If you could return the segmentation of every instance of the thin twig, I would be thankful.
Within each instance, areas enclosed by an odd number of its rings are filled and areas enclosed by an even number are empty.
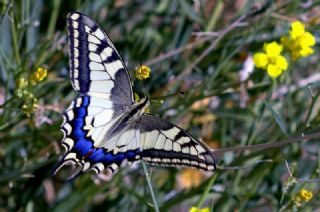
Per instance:
[[[320,182],[320,179],[306,179],[298,178],[294,176],[291,170],[288,162],[285,157],[285,155],[283,151],[283,149],[281,152],[283,157],[285,161],[285,165],[287,170],[290,177],[291,178],[298,182],[308,182],[306,183]]]
[[[221,31],[220,30],[219,35],[205,51],[190,65],[183,71],[181,73],[175,80],[175,81],[179,81],[180,80],[185,76],[189,74],[195,66],[207,56],[216,46],[224,37],[227,34],[235,28],[244,25],[240,24],[246,17],[247,19],[247,15],[243,15],[232,23],[227,27]]]
[[[299,80],[298,82],[292,85],[285,86],[282,86],[276,90],[272,96],[272,99],[275,99],[288,93],[309,85],[310,84],[317,82],[320,80],[320,73],[315,73],[317,74],[312,75],[307,78]]]
[[[220,33],[218,32],[192,32],[192,35],[199,37],[205,36],[208,37],[215,37],[219,36]]]
[[[320,182],[320,179],[306,179],[298,178],[294,176],[286,159],[285,160],[285,165],[290,177],[291,178],[298,182],[304,182],[309,183]],[[284,157],[284,154],[283,155]]]
[[[150,65],[156,64],[162,61],[172,57],[186,50],[188,50],[192,49],[201,44],[212,39],[211,37],[206,37],[204,38],[198,39],[191,43],[185,45],[181,47],[170,51],[164,54],[158,56],[152,59],[142,63],[146,65],[148,66],[152,66]]]
[[[284,150],[281,150],[281,154],[284,159],[285,165],[290,177],[293,177],[293,175],[288,162],[286,159],[285,155],[283,151]]]
[[[243,166],[217,166],[217,169],[222,170],[240,170],[247,169],[251,168],[257,164],[262,163],[271,163],[275,162],[271,159],[267,159],[265,160],[258,160],[256,161],[252,164],[247,165]]]
[[[296,20],[296,18],[290,17],[276,13],[272,12],[274,13],[271,13],[271,17],[278,19],[283,21],[292,22]]]
[[[274,148],[278,148],[287,144],[289,144],[296,143],[301,141],[305,141],[319,137],[320,137],[320,132],[315,132],[317,133],[311,133],[311,134],[294,137],[292,137],[286,140],[264,144],[253,145],[245,147],[238,147],[224,148],[218,149],[214,151],[215,155],[218,156],[223,153],[231,151],[235,152],[239,152],[247,150],[257,150],[257,151],[265,149]],[[285,161],[285,165],[290,177],[294,179],[298,182],[311,183],[315,183],[320,182],[320,179],[308,179],[298,178],[294,176],[293,175],[289,165],[286,159],[285,158],[283,151],[281,151]],[[232,170],[247,169],[258,163],[273,162],[273,160],[260,160],[258,161],[257,161],[253,164],[245,166],[229,166],[225,167],[221,166],[217,166],[218,169],[223,170]]]
[[[253,145],[241,147],[219,148],[221,149],[212,150],[217,155],[221,155],[225,153],[226,152],[231,152],[229,151],[236,152],[242,152],[248,150],[254,150],[259,151],[264,149],[268,149],[281,147],[286,145],[295,143],[307,141],[315,138],[319,138],[320,136],[320,132],[317,132],[306,135],[304,135],[292,137],[289,138],[281,141],[277,141],[268,143]]]

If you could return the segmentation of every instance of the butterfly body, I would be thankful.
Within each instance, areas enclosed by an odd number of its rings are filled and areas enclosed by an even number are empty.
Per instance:
[[[79,166],[81,170],[72,177],[73,178],[89,170],[93,170],[99,173],[107,169],[115,172],[124,161],[131,162],[141,160],[151,164],[170,166],[186,166],[193,167],[212,172],[215,168],[215,162],[212,150],[179,127],[167,121],[144,112],[150,103],[148,98],[143,98],[138,102],[134,102],[131,81],[125,65],[110,39],[97,24],[89,17],[80,13],[70,13],[67,19],[69,36],[70,76],[72,87],[81,94],[73,101],[64,114],[64,121],[60,128],[65,134],[62,145],[67,151],[53,173],[56,173],[62,167],[69,164]]]

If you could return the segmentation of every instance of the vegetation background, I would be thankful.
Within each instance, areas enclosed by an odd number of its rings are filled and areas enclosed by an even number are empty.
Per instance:
[[[70,85],[68,71],[68,54],[66,16],[69,11],[80,11],[94,18],[109,35],[131,71],[141,63],[152,67],[151,78],[143,81],[135,81],[135,91],[142,95],[145,87],[151,97],[166,95],[184,90],[185,96],[176,95],[166,99],[162,102],[154,101],[151,106],[151,113],[170,120],[191,132],[195,136],[201,138],[214,149],[260,144],[282,140],[319,131],[319,47],[316,43],[314,55],[291,63],[288,70],[277,79],[271,79],[264,70],[253,69],[252,54],[262,50],[263,43],[273,41],[288,33],[292,21],[301,20],[319,41],[320,1],[255,1],[239,0],[233,1],[211,0],[148,1],[104,0],[83,1],[41,0],[1,0],[0,15],[1,32],[0,45],[0,211],[154,211],[156,206],[152,200],[143,169],[140,164],[124,168],[111,178],[107,176],[96,177],[90,173],[83,175],[71,183],[58,182],[50,173],[64,151],[60,145],[62,134],[59,130],[63,111],[77,95]],[[213,211],[290,211],[294,210],[309,211],[319,210],[320,148],[319,138],[262,151],[231,151],[218,153],[218,169],[213,175],[195,170],[153,167],[148,166],[154,195],[160,211],[186,211],[193,207],[208,208]],[[30,83],[33,75],[39,67],[47,69],[47,77],[42,82]],[[298,201],[296,197],[303,188],[313,193],[313,198],[308,201]]]

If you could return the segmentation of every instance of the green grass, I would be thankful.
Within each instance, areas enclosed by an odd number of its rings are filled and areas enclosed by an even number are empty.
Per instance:
[[[0,4],[0,105],[0,211],[92,211],[100,209],[104,211],[154,211],[156,204],[160,211],[186,211],[193,206],[202,208],[207,207],[215,211],[284,210],[313,211],[319,207],[320,153],[319,139],[315,138],[302,142],[302,135],[319,132],[319,50],[319,43],[314,48],[314,54],[290,64],[288,70],[279,78],[272,80],[264,70],[255,69],[245,82],[240,82],[239,74],[246,56],[262,50],[263,43],[280,40],[281,36],[288,33],[291,21],[299,19],[306,23],[307,29],[319,40],[320,5],[316,0],[307,6],[299,1],[261,1],[261,9],[250,0],[241,6],[225,1],[186,1],[112,1],[104,0],[84,1],[38,0],[10,1],[2,0]],[[123,168],[109,180],[98,181],[93,173],[85,174],[71,183],[63,183],[52,177],[51,171],[63,153],[60,145],[62,137],[59,127],[62,122],[62,113],[76,96],[69,81],[66,15],[69,11],[80,11],[94,18],[109,35],[131,71],[142,62],[152,68],[151,78],[141,82],[134,81],[134,90],[142,96],[145,87],[151,97],[163,96],[180,91],[186,92],[183,97],[178,95],[165,99],[164,103],[152,102],[151,112],[181,126],[216,149],[263,144],[298,137],[297,142],[276,148],[267,148],[262,151],[253,150],[220,152],[217,156],[219,169],[213,174],[203,176],[202,183],[189,189],[180,184],[185,169],[151,167],[145,169],[140,165]],[[48,69],[48,78],[34,86],[29,85],[19,90],[16,83],[20,78],[29,79],[39,66]],[[299,207],[294,204],[293,197],[302,188],[313,191],[313,198]],[[28,117],[22,107],[32,105],[29,93],[37,99],[38,109]],[[194,32],[218,32],[198,37]],[[149,173],[150,179],[146,178],[145,171]],[[205,106],[196,106],[200,101]],[[211,115],[211,120],[204,120]]]

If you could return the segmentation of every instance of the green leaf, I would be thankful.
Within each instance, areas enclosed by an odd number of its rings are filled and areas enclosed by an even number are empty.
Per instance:
[[[287,128],[284,122],[274,109],[273,109],[271,105],[266,102],[264,102],[264,103],[268,109],[271,113],[276,122],[282,131],[287,137],[288,135]]]

